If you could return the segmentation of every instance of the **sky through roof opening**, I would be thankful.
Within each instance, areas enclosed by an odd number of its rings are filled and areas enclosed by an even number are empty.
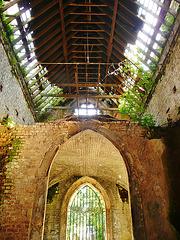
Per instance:
[[[99,115],[100,114],[100,110],[96,109],[95,108],[93,104],[83,104],[79,107],[81,108],[76,108],[74,114],[75,115],[79,116],[77,115],[83,116],[85,115],[86,116]]]

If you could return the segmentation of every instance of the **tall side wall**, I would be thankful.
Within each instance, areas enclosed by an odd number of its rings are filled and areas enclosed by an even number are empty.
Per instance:
[[[157,86],[150,102],[147,109],[147,113],[149,113],[153,115],[158,125],[167,125],[168,122],[175,122],[179,120],[180,118],[180,37],[174,48],[169,62],[166,66],[166,68],[164,74],[161,78]]]
[[[13,120],[16,124],[21,125],[27,124],[32,124],[35,122],[31,112],[26,101],[21,88],[16,78],[13,74],[12,69],[10,65],[5,51],[1,43],[0,44],[0,120],[1,122],[3,118],[9,118]]]

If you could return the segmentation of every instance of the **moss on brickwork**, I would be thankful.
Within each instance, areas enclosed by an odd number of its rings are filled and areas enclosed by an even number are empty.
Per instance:
[[[180,179],[179,175],[180,171],[180,121],[178,122],[172,126],[167,128],[165,134],[164,139],[165,147],[166,145],[166,150],[163,157],[164,157],[164,166],[165,166],[168,179],[170,188],[170,193],[169,191],[170,197],[170,198],[169,220],[176,230],[177,232],[178,240],[180,237],[180,205],[179,201],[180,197]]]
[[[8,195],[6,190],[11,188],[11,179],[8,178],[6,172],[7,168],[7,165],[10,161],[11,163],[14,158],[14,157],[18,155],[17,150],[18,152],[21,142],[22,141],[18,138],[16,138],[16,131],[15,127],[13,128],[12,128],[8,126],[0,126],[0,171],[0,204],[4,203],[3,202],[3,198],[9,197],[5,195]]]

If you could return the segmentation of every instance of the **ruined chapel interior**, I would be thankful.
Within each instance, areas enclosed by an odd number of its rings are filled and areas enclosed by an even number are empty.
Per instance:
[[[40,0],[0,0],[0,161],[0,240],[175,240],[180,239],[180,65],[180,0]]]

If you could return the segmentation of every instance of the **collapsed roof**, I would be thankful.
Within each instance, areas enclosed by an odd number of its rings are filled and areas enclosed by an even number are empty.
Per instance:
[[[168,37],[173,29],[173,25],[178,15],[179,1],[164,0],[160,1],[156,0],[125,0],[114,0],[110,1],[104,0],[54,0],[50,1],[46,0],[13,0],[11,1],[5,1],[1,9],[1,27],[6,33],[6,39],[1,41],[4,43],[7,39],[11,45],[11,49],[17,61],[15,67],[20,67],[21,73],[21,79],[24,90],[33,111],[41,111],[54,105],[67,106],[74,104],[79,108],[80,103],[93,103],[96,108],[104,106],[117,107],[117,99],[124,93],[128,77],[132,85],[134,84],[134,79],[130,73],[123,74],[120,70],[126,60],[136,66],[136,62],[131,55],[137,55],[133,47],[135,44],[138,51],[138,60],[147,70],[154,64],[156,65],[160,57]],[[102,105],[104,100],[109,100],[109,105]],[[65,97],[63,103],[56,97]],[[6,44],[4,44],[7,52],[8,52]]]

